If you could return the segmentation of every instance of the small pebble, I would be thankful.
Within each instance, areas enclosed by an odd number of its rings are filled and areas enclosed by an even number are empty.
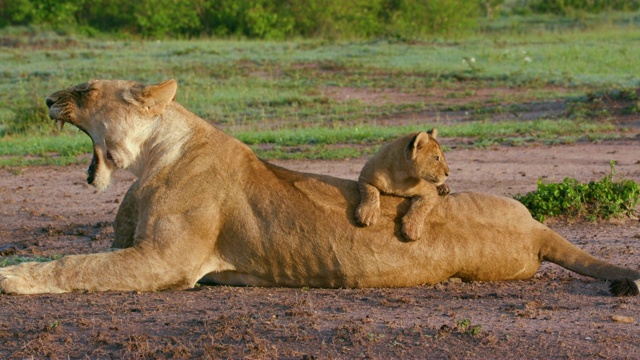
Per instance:
[[[629,324],[634,323],[634,318],[632,317],[624,316],[614,315],[611,317],[614,322],[624,323]]]

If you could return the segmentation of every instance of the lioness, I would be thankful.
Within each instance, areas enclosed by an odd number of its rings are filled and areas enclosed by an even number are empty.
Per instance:
[[[380,149],[364,166],[359,176],[358,183],[361,199],[360,203],[356,210],[356,218],[359,224],[365,226],[373,225],[377,220],[380,209],[380,192],[388,194],[411,198],[411,207],[407,213],[402,219],[402,232],[407,240],[414,241],[422,236],[422,230],[428,213],[436,203],[436,197],[440,194],[446,195],[450,192],[448,186],[443,184],[450,173],[443,152],[437,140],[437,129],[433,129],[428,132],[421,132],[408,135],[384,145]]]
[[[178,83],[173,80],[149,86],[123,80],[96,80],[57,92],[46,98],[50,116],[60,124],[71,123],[91,137],[94,151],[87,181],[101,189],[107,188],[114,170],[125,167],[138,177],[123,199],[115,221],[115,251],[84,255],[71,255],[46,263],[25,263],[0,269],[0,291],[14,294],[59,293],[77,290],[98,291],[147,291],[191,288],[198,281],[217,284],[304,287],[396,287],[438,283],[454,276],[467,281],[486,281],[527,279],[534,275],[542,260],[548,260],[581,274],[611,281],[610,290],[616,295],[638,294],[640,273],[596,259],[532,218],[525,207],[513,199],[478,193],[456,193],[438,198],[426,224],[432,236],[431,241],[397,242],[400,219],[410,207],[408,199],[385,196],[381,197],[379,225],[372,227],[357,227],[353,215],[360,198],[356,181],[290,171],[260,160],[246,145],[218,130],[174,101]]]

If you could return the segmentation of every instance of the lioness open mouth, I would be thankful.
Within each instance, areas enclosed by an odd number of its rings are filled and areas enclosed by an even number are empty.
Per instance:
[[[102,149],[96,146],[94,141],[90,134],[83,128],[71,122],[71,126],[72,125],[84,133],[92,140],[93,150],[93,154],[91,162],[87,170],[87,184],[93,185],[96,178],[96,174],[101,166],[105,163]],[[55,103],[51,102],[47,98],[47,104],[51,109],[49,116],[55,123],[56,127],[60,130],[64,129],[64,125],[68,122],[63,119],[59,118],[60,113],[55,111],[52,107]],[[108,150],[106,153],[106,158],[113,161],[113,156]]]
[[[87,180],[88,184],[93,185],[96,179],[96,174],[100,171],[103,166],[109,168],[108,160],[109,161],[114,164],[114,159],[111,152],[100,147],[94,144],[93,149],[93,156],[90,164],[87,170],[88,175]]]
[[[94,150],[92,159],[90,164],[87,170],[88,177],[87,178],[87,183],[92,185],[95,179],[96,169],[97,169],[99,160],[96,154],[95,148],[94,146]]]
[[[93,150],[93,154],[91,162],[87,170],[87,184],[93,185],[96,178],[96,173],[98,169],[101,165],[103,163],[101,153],[102,152],[99,148],[95,146],[93,139],[86,130],[72,123],[73,125],[88,136],[92,140]],[[50,113],[50,116],[57,126],[59,130],[62,130],[64,126],[67,122],[61,119],[53,117]],[[109,152],[107,152],[107,158],[111,157],[110,156]]]

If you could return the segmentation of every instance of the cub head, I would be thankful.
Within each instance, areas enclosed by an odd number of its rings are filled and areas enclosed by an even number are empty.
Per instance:
[[[110,183],[113,171],[119,168],[127,168],[137,161],[144,141],[149,137],[154,123],[173,99],[177,89],[176,80],[169,80],[158,84],[146,86],[137,82],[120,80],[93,80],[54,93],[46,98],[50,118],[57,122],[61,130],[65,123],[75,126],[89,136],[93,143],[93,158],[88,169],[88,182],[101,190],[106,189]]]
[[[436,139],[437,135],[437,129],[433,129],[426,132],[420,132],[411,136],[405,148],[405,157],[409,165],[409,169],[414,177],[423,179],[437,186],[442,185],[446,180],[449,174],[449,169],[447,164],[441,147],[439,143]]]

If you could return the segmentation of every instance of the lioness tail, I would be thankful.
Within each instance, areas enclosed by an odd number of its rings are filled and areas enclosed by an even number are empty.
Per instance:
[[[548,229],[544,229],[542,236],[542,245],[540,251],[541,259],[550,261],[579,274],[611,282],[609,289],[612,294],[616,296],[639,295],[640,281],[640,273],[630,269],[614,265],[602,260],[596,258],[572,244],[561,236]]]
[[[639,286],[640,280],[633,281],[629,279],[618,279],[612,281],[609,287],[610,292],[615,296],[636,296],[640,294]]]

